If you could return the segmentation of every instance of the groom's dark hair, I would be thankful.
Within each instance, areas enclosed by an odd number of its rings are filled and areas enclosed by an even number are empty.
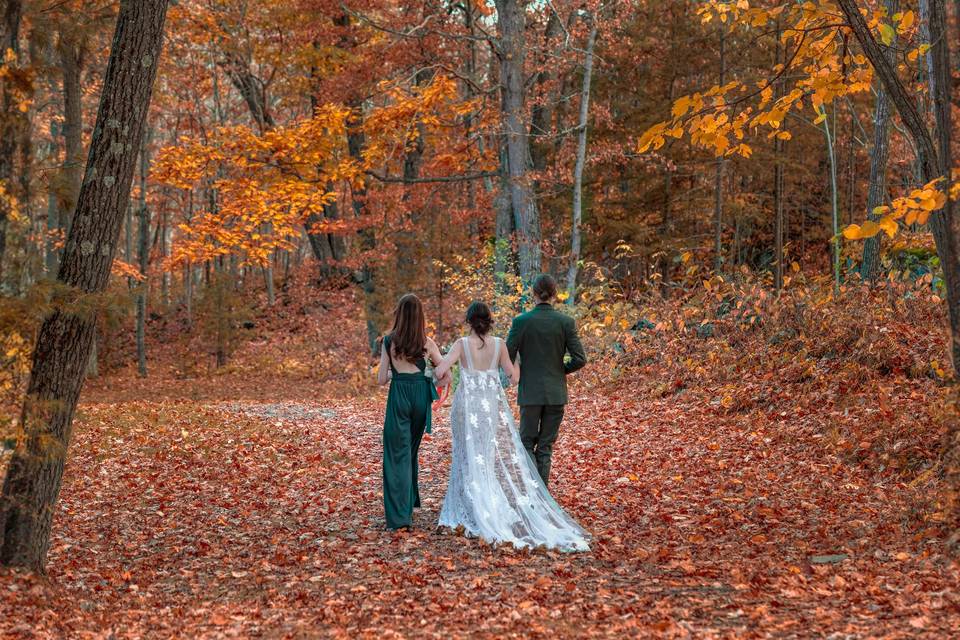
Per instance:
[[[534,279],[533,286],[533,292],[540,302],[547,302],[557,295],[557,284],[555,279],[549,274],[540,274]]]

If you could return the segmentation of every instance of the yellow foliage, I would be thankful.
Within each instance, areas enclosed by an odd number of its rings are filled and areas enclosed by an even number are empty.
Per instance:
[[[863,225],[851,224],[843,230],[843,235],[849,239],[863,239],[874,236],[882,230],[890,237],[895,236],[900,226],[898,221],[902,220],[905,225],[926,224],[931,214],[945,206],[948,195],[936,186],[943,180],[937,178],[920,188],[914,189],[905,196],[894,199],[891,204],[877,207],[873,210],[873,214],[879,216],[878,222],[866,221]],[[951,199],[960,193],[960,183],[954,183],[949,190]]]
[[[692,145],[712,152],[717,156],[738,154],[748,158],[752,150],[748,144],[731,144],[731,140],[741,141],[764,126],[771,130],[769,135],[784,140],[790,139],[790,131],[776,132],[782,127],[788,113],[799,110],[808,97],[817,113],[815,125],[826,119],[822,107],[838,98],[869,92],[873,81],[873,70],[863,55],[849,52],[845,39],[836,37],[837,7],[831,2],[778,3],[772,8],[753,6],[748,2],[730,2],[726,0],[706,0],[696,10],[705,24],[717,19],[729,30],[757,27],[769,30],[769,24],[774,18],[781,23],[781,43],[789,55],[792,73],[783,75],[783,65],[776,65],[773,77],[756,82],[736,80],[676,99],[671,109],[671,120],[654,124],[641,134],[637,147],[639,153],[661,148],[667,136],[678,137],[687,134]],[[878,12],[868,19],[871,28],[877,29],[885,42],[891,42],[897,31],[887,22],[882,22],[883,12]],[[898,15],[894,21],[900,31],[905,32],[915,23],[912,11]],[[784,95],[776,99],[774,94],[774,82],[783,83]]]

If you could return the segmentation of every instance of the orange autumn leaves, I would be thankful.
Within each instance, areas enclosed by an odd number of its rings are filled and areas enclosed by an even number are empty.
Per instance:
[[[790,139],[791,133],[783,128],[788,115],[809,104],[818,115],[823,105],[837,98],[870,90],[873,70],[862,55],[852,53],[838,36],[835,26],[838,9],[830,2],[809,2],[790,7],[781,5],[769,9],[753,7],[747,2],[728,3],[711,1],[697,8],[704,24],[716,19],[725,25],[720,29],[739,30],[761,29],[764,34],[779,31],[784,60],[774,66],[769,76],[756,79],[734,79],[701,92],[695,92],[681,97],[674,102],[670,120],[654,124],[643,133],[637,143],[638,153],[662,147],[668,137],[679,139],[688,136],[692,145],[713,152],[717,157],[737,155],[749,158],[754,149],[744,141],[765,129],[766,138]],[[881,12],[874,19],[874,27],[880,24]],[[775,87],[779,84],[783,94],[778,96]],[[774,22],[783,26],[775,29]],[[787,66],[793,71],[785,74]]]
[[[334,107],[323,107],[310,120],[288,127],[275,128],[260,135],[245,126],[218,127],[205,141],[190,139],[182,141],[180,146],[164,148],[156,164],[153,175],[161,182],[182,189],[195,189],[209,192],[209,201],[191,216],[185,217],[178,226],[180,234],[171,257],[172,262],[200,262],[232,254],[251,264],[265,264],[275,249],[291,247],[305,217],[320,211],[335,196],[325,188],[329,181],[341,177],[335,152],[344,134],[349,111]]]
[[[338,199],[338,192],[365,183],[368,171],[389,169],[390,164],[403,158],[404,150],[420,136],[426,136],[442,150],[447,132],[474,104],[460,100],[454,80],[439,75],[429,85],[407,89],[387,89],[384,103],[363,116],[346,107],[334,104],[320,105],[311,118],[258,133],[245,126],[219,127],[204,139],[182,139],[179,145],[163,149],[153,171],[154,178],[174,188],[209,194],[208,202],[180,222],[178,240],[170,259],[173,264],[196,263],[230,255],[247,264],[266,264],[275,249],[292,249],[308,218],[322,218],[325,208]],[[311,226],[311,232],[344,234],[370,221],[324,220]],[[362,132],[366,144],[361,159],[350,155],[347,148],[348,129]],[[443,166],[457,168],[463,155],[455,149],[437,159]]]
[[[725,29],[769,29],[776,23],[785,61],[774,66],[770,75],[754,82],[735,80],[681,97],[672,104],[671,120],[654,124],[643,133],[636,144],[640,153],[658,149],[670,138],[680,139],[687,135],[692,146],[711,151],[718,157],[736,155],[750,157],[754,149],[745,142],[748,134],[756,135],[763,128],[768,129],[766,138],[791,139],[791,133],[783,128],[787,116],[809,104],[817,116],[811,121],[817,126],[827,118],[824,104],[871,90],[874,72],[863,55],[855,52],[848,45],[849,30],[839,18],[842,14],[834,2],[822,0],[766,8],[753,6],[746,0],[731,2],[712,0],[697,8],[703,24],[718,20]],[[943,180],[935,180],[872,211],[879,219],[848,225],[842,232],[847,239],[865,239],[883,232],[893,237],[903,225],[926,224],[931,214],[944,206],[948,196],[937,186]],[[909,72],[907,65],[921,65],[930,44],[911,42],[918,34],[916,18],[913,10],[890,14],[881,7],[864,14],[879,43],[888,46],[896,44],[903,51],[898,56],[900,71]],[[960,195],[960,184],[955,184],[948,190],[951,198]],[[776,83],[782,84],[782,96],[775,97]]]

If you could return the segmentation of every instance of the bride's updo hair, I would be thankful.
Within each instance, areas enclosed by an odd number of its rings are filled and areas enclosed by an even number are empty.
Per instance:
[[[481,337],[481,348],[486,345],[484,338],[489,332],[493,323],[493,318],[489,306],[485,303],[481,301],[474,301],[469,306],[466,313],[466,320],[478,337]]]

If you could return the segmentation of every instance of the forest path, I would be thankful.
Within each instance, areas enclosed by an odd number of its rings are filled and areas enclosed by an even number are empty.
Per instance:
[[[380,401],[249,403],[145,402],[83,405],[54,533],[49,579],[33,586],[0,573],[0,589],[7,589],[0,631],[43,637],[355,637],[560,636],[740,637],[763,632],[780,637],[941,636],[960,625],[957,573],[937,561],[938,547],[910,524],[911,488],[882,482],[825,451],[816,417],[792,420],[774,415],[772,424],[760,425],[714,407],[683,405],[678,395],[656,400],[596,396],[571,403],[558,446],[551,487],[559,502],[597,537],[591,553],[572,555],[492,549],[481,542],[434,530],[446,483],[450,444],[445,410],[422,448],[423,509],[416,514],[414,533],[398,534],[383,530],[380,490]]]

